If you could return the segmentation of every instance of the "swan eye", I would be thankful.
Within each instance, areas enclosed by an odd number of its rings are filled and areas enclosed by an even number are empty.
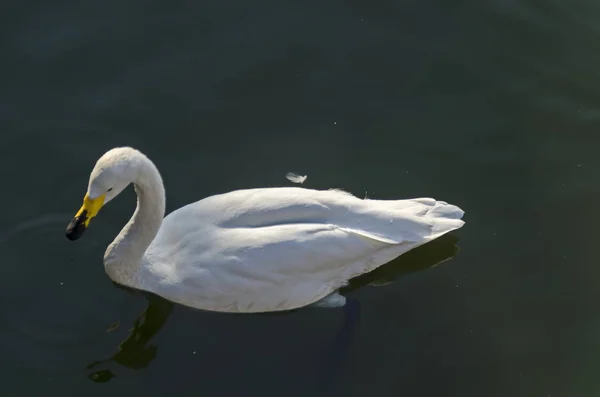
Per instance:
[[[113,187],[112,187],[108,189],[107,188],[107,192],[109,192],[113,190]]]

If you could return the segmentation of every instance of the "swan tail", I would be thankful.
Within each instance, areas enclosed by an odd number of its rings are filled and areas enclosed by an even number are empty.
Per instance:
[[[432,226],[430,239],[434,239],[451,231],[461,228],[465,223],[462,219],[464,215],[464,211],[456,205],[449,204],[443,201],[436,201],[429,211],[425,214],[424,218],[432,220],[431,221]]]
[[[365,200],[366,207],[364,211],[371,216],[365,219],[361,219],[360,226],[353,229],[359,229],[364,233],[371,233],[378,236],[381,242],[409,242],[422,243],[439,237],[451,231],[461,228],[465,223],[462,219],[465,211],[455,205],[429,198],[418,198],[407,200]]]

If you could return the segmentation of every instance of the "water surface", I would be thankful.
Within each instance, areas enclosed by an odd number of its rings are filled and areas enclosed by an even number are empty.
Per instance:
[[[444,1],[220,2],[133,2],[26,1],[3,5],[1,14],[0,171],[3,178],[0,232],[0,362],[2,395],[145,396],[249,395],[280,396],[596,396],[599,390],[598,264],[595,233],[599,197],[600,4],[589,1]],[[64,229],[81,202],[92,166],[104,150],[127,144],[146,152],[160,168],[167,190],[168,212],[202,197],[241,188],[291,185],[284,177],[290,170],[307,176],[306,188],[342,188],[359,196],[386,199],[430,196],[457,204],[466,210],[466,227],[353,282],[345,293],[357,304],[349,318],[344,311],[298,310],[287,314],[244,316],[200,312],[115,286],[103,273],[102,252],[134,210],[135,198],[131,189],[106,207],[82,240],[72,244],[64,236]]]

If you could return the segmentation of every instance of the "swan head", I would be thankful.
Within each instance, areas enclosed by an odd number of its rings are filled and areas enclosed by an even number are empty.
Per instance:
[[[96,216],[102,207],[109,202],[126,188],[131,183],[137,179],[140,166],[139,162],[146,158],[140,152],[132,148],[126,147],[111,149],[98,159],[90,175],[87,191],[84,198],[82,206],[69,224],[66,231],[66,237],[71,240],[76,240],[81,237],[87,228],[92,218]]]

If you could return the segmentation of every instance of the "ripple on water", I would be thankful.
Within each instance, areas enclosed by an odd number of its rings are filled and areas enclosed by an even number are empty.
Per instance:
[[[105,248],[103,243],[95,239],[83,239],[75,244],[65,239],[65,228],[73,214],[51,214],[28,219],[14,226],[7,227],[0,232],[0,304],[2,316],[0,323],[0,350],[14,358],[16,364],[49,370],[80,368],[85,364],[88,356],[98,354],[92,350],[101,342],[106,342],[106,328],[117,320],[117,314],[126,295],[112,287],[104,272],[101,260]],[[91,264],[88,258],[98,258]]]

